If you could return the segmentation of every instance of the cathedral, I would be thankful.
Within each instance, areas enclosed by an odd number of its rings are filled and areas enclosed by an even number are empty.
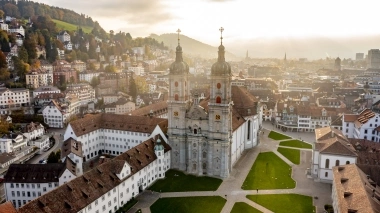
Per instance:
[[[194,175],[200,175],[213,176],[221,178],[228,178],[233,166],[237,161],[245,149],[249,149],[258,145],[259,139],[259,134],[262,122],[262,111],[258,102],[255,97],[248,92],[245,87],[231,86],[232,75],[231,70],[231,65],[225,61],[225,48],[223,45],[221,36],[221,43],[218,49],[218,60],[211,66],[211,74],[209,79],[210,85],[210,96],[200,102],[196,94],[190,95],[190,85],[197,83],[195,82],[188,82],[189,70],[189,66],[183,60],[179,37],[176,49],[176,60],[170,65],[169,82],[168,117],[168,129],[169,143],[172,149],[171,168],[178,169]],[[223,33],[223,27],[219,30]]]

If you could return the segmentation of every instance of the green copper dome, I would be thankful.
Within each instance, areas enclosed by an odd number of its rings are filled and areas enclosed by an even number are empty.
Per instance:
[[[176,58],[175,62],[172,63],[169,68],[170,72],[170,74],[180,75],[183,74],[188,74],[189,72],[189,67],[187,63],[183,61],[182,52],[182,47],[178,44],[177,48],[176,49]]]
[[[229,63],[225,61],[225,47],[221,44],[218,49],[219,49],[218,54],[218,61],[212,65],[211,70],[211,75],[217,76],[226,75],[231,75],[231,67]]]

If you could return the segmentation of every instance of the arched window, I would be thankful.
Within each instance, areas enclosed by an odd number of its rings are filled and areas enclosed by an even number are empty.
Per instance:
[[[179,100],[178,94],[175,94],[174,98],[176,102],[177,101]]]
[[[335,166],[339,166],[340,165],[340,161],[338,160],[336,160]]]
[[[216,98],[216,103],[220,104],[221,102],[221,98],[222,97],[218,96]]]
[[[326,159],[325,166],[325,168],[329,168],[329,159]]]
[[[350,164],[350,162],[348,161],[346,161],[346,164]]]
[[[250,134],[251,130],[250,132],[251,128],[251,122],[252,121],[248,120],[247,131],[247,140],[250,140]]]
[[[205,152],[203,152],[203,158],[206,158],[207,157],[207,153]]]
[[[197,129],[195,127],[194,132],[194,134],[197,134]]]
[[[206,169],[207,167],[206,163],[203,163],[203,169]]]

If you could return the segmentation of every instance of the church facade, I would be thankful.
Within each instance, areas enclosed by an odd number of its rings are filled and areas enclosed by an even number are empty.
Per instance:
[[[169,143],[172,149],[172,153],[171,168],[177,169],[197,175],[204,175],[225,178],[229,177],[232,167],[240,157],[244,150],[252,148],[258,145],[259,141],[259,134],[262,122],[262,110],[257,100],[244,87],[232,86],[231,81],[232,74],[230,64],[225,61],[225,49],[221,42],[218,53],[218,61],[212,65],[210,81],[210,96],[199,102],[196,94],[190,95],[190,84],[196,82],[188,82],[189,68],[182,58],[182,48],[179,43],[176,49],[176,60],[170,65],[169,84],[168,115],[168,129]]]

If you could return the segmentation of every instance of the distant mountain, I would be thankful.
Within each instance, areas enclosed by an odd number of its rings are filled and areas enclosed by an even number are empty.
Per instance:
[[[180,35],[180,43],[183,49],[184,54],[192,55],[193,56],[197,56],[208,59],[216,58],[218,57],[217,53],[218,49],[218,47],[214,47],[191,38],[184,35]],[[174,33],[171,33],[167,34],[158,35],[154,34],[151,34],[150,37],[160,42],[162,42],[171,49],[175,50],[178,44],[178,35]],[[238,60],[238,58],[233,54],[229,52],[226,52],[226,60],[229,61],[234,60]]]
[[[350,58],[355,59],[355,53],[363,53],[367,54],[369,49],[380,49],[380,35],[368,35],[366,36],[357,36],[335,37],[312,36],[306,37],[280,37],[276,38],[266,37],[256,38],[244,40],[240,40],[237,42],[231,42],[229,45],[229,50],[238,56],[245,56],[247,49],[249,52],[249,57],[254,58],[284,58],[285,52],[288,60],[303,58],[307,58],[311,60],[329,57],[335,58],[339,56],[341,59],[346,58]]]

